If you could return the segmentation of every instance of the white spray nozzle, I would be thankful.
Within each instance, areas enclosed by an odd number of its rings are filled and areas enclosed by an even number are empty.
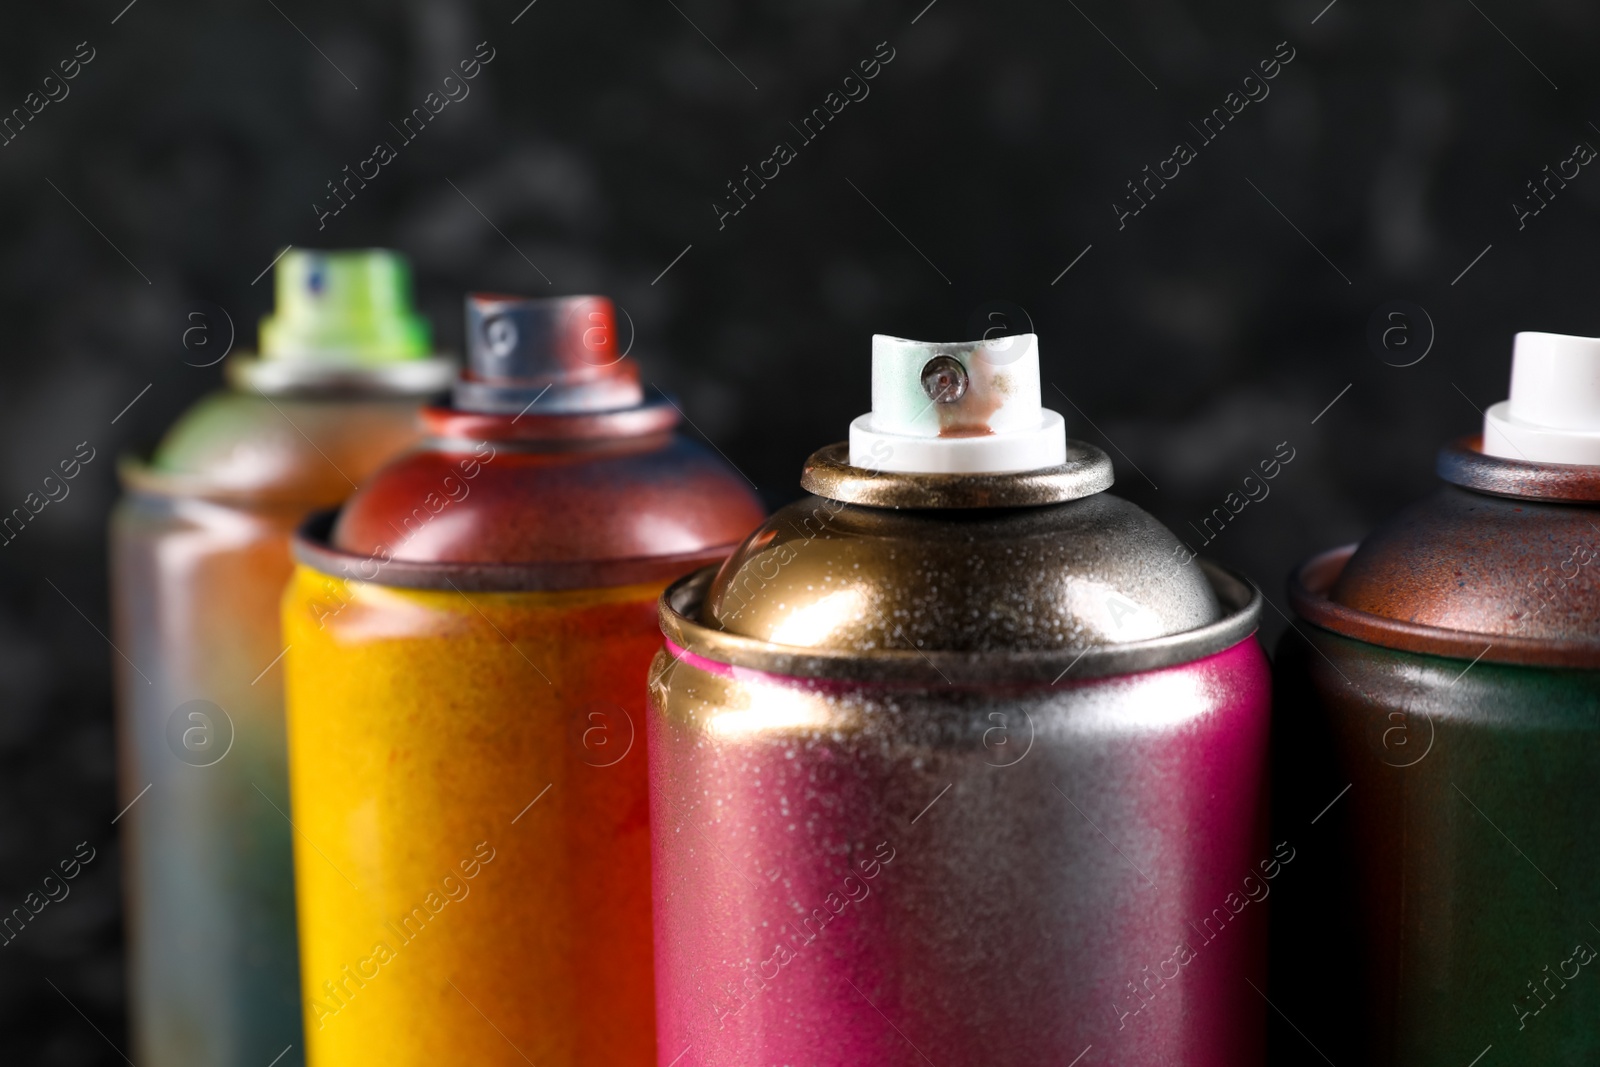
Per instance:
[[[1065,425],[1060,415],[1041,406],[1037,337],[1032,333],[957,343],[927,343],[880,335],[873,335],[872,411],[855,419],[850,428],[850,463],[865,469],[912,473],[1005,473],[1059,466],[1066,461]]]
[[[1509,399],[1489,407],[1484,420],[1483,452],[1497,457],[1534,462],[1600,465],[1600,339],[1531,331],[1515,334]]]

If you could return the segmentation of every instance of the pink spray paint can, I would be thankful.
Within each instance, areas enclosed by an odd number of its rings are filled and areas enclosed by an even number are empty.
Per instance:
[[[1150,515],[1111,494],[1112,466],[1102,451],[1066,438],[1062,417],[1041,407],[1036,337],[1023,335],[952,345],[874,338],[872,412],[854,421],[849,441],[815,452],[800,480],[811,495],[777,512],[725,562],[670,586],[659,607],[666,642],[652,670],[649,733],[659,1049],[661,1067],[712,1065],[1163,1065],[1250,1067],[1263,1062],[1266,897],[1294,849],[1266,838],[1267,664],[1254,636],[1262,598],[1247,582],[1197,558]]]

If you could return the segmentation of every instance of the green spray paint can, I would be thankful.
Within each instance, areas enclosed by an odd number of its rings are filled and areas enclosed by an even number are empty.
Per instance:
[[[1275,899],[1272,984],[1277,1062],[1456,1067],[1600,1062],[1600,684],[1600,339],[1522,332],[1516,339],[1510,398],[1485,412],[1484,433],[1443,447],[1436,469],[1444,484],[1361,542],[1314,557],[1292,575],[1289,592],[1300,623],[1279,648],[1275,721],[1275,811],[1282,830],[1304,840],[1300,865]]]
[[[119,469],[126,492],[113,517],[111,536],[113,620],[116,647],[120,781],[134,1062],[172,1067],[261,1067],[281,1055],[278,1067],[303,1063],[283,711],[279,598],[292,570],[289,536],[307,512],[338,504],[372,471],[418,438],[417,409],[425,398],[446,388],[454,373],[450,361],[429,355],[427,324],[411,309],[409,271],[399,255],[380,251],[327,253],[292,250],[276,266],[276,310],[260,324],[260,355],[234,354],[225,368],[230,387],[200,400],[171,428],[150,458],[126,458]]]

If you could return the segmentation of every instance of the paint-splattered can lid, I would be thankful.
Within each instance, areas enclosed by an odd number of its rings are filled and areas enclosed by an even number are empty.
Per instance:
[[[483,413],[580,414],[634,408],[645,401],[636,365],[626,358],[626,348],[618,343],[613,302],[604,297],[588,295],[539,298],[474,293],[466,299],[467,365],[454,390],[454,405],[458,410]]]
[[[928,343],[875,334],[872,347],[872,411],[856,419],[850,427],[850,462],[857,467],[881,471],[935,474],[992,474],[1038,470],[1060,466],[1067,460],[1065,426],[1060,414],[1042,408],[1037,338],[1032,333],[953,343]]]

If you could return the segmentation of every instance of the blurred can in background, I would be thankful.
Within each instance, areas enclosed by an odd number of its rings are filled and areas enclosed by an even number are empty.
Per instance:
[[[202,399],[172,427],[149,459],[125,459],[120,468],[126,494],[113,515],[111,537],[113,638],[127,658],[116,660],[124,836],[132,1026],[137,1061],[169,1067],[259,1067],[292,1046],[281,1065],[302,1062],[281,676],[278,601],[291,573],[290,534],[309,511],[339,503],[361,479],[418,438],[417,411],[422,399],[449,387],[451,363],[429,355],[428,329],[410,307],[410,275],[400,256],[380,251],[322,253],[292,249],[276,265],[276,310],[260,324],[260,357],[233,355],[226,367],[231,388]]]
[[[1510,399],[1486,411],[1483,434],[1445,446],[1436,469],[1445,484],[1356,544],[1315,556],[1291,577],[1290,596],[1308,642],[1287,634],[1280,649],[1275,749],[1276,811],[1285,832],[1317,822],[1294,877],[1284,883],[1273,922],[1273,1001],[1291,1024],[1273,1035],[1284,1062],[1311,1062],[1317,1054],[1338,1063],[1413,1067],[1600,1062],[1600,984],[1594,976],[1600,928],[1600,581],[1600,340],[1521,332],[1516,339]]]
[[[426,410],[427,442],[374,476],[337,516],[309,524],[296,543],[300,565],[284,603],[291,765],[307,1038],[316,1067],[475,1065],[648,1065],[654,1057],[648,812],[642,713],[648,664],[658,642],[654,603],[670,579],[722,557],[764,512],[729,465],[674,432],[680,413],[665,396],[641,388],[635,364],[618,351],[611,302],[590,296],[540,301],[478,295],[467,300],[469,367],[456,386],[453,405]]]
[[[852,424],[850,441],[813,454],[800,481],[810,494],[761,525],[724,564],[674,583],[659,606],[666,642],[652,670],[650,728],[660,1067],[741,1064],[1184,1064],[1188,1067],[1254,1067],[1264,1061],[1265,885],[1283,869],[1266,841],[1267,663],[1254,637],[1261,598],[1246,582],[1199,560],[1149,514],[1111,494],[1112,464],[1101,450],[1066,439],[1062,417],[1040,407],[1037,339],[1025,334],[960,345],[874,338],[873,411]]]

